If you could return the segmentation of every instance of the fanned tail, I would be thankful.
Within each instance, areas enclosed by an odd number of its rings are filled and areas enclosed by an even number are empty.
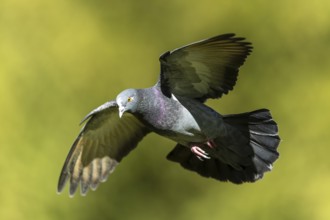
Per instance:
[[[278,134],[278,128],[276,123],[273,119],[271,115],[269,110],[265,109],[261,109],[252,112],[232,115],[226,115],[223,120],[228,124],[239,130],[245,137],[249,139],[249,146],[252,147],[254,154],[252,160],[257,172],[257,174],[262,176],[263,173],[272,169],[272,164],[276,161],[280,154],[277,152],[277,148],[280,142],[280,138]]]
[[[280,140],[278,133],[278,128],[268,109],[261,109],[256,111],[240,114],[226,115],[223,119],[226,125],[226,132],[214,140],[216,147],[213,149],[203,148],[211,155],[211,159],[201,161],[186,147],[179,144],[171,151],[167,157],[169,160],[180,163],[185,168],[194,171],[205,177],[211,177],[223,181],[230,181],[234,183],[253,182],[263,177],[264,172],[271,170],[273,164],[279,156],[277,150]]]

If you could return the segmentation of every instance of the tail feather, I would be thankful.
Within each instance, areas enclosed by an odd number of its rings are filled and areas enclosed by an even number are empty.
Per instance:
[[[243,131],[247,128],[245,127],[248,126],[250,133],[258,135],[258,134],[268,136],[277,136],[278,134],[278,128],[276,122],[273,120],[269,110],[265,109],[262,109],[254,111],[245,113],[237,114],[225,115],[224,117],[224,121],[229,124],[234,126],[239,129]]]
[[[249,146],[252,147],[254,154],[252,160],[258,174],[262,175],[266,171],[270,171],[272,168],[272,163],[276,161],[280,154],[277,152],[277,148],[280,142],[280,139],[278,133],[278,127],[276,123],[273,119],[271,115],[269,110],[265,109],[262,109],[251,112],[233,115],[228,115],[224,117],[224,122],[240,130],[243,135],[249,139]]]
[[[227,132],[214,140],[216,147],[215,149],[204,148],[212,157],[211,159],[202,161],[198,160],[195,155],[191,153],[190,149],[179,144],[171,151],[167,157],[169,160],[180,163],[185,168],[194,171],[205,177],[211,177],[223,181],[230,181],[234,183],[253,182],[263,177],[264,172],[271,170],[273,164],[279,156],[277,150],[280,140],[278,133],[278,128],[268,109],[261,109],[251,112],[232,115],[227,115],[223,117],[226,127]]]

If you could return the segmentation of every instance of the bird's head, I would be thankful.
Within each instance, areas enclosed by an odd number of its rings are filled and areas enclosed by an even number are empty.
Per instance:
[[[125,90],[118,95],[116,99],[116,103],[118,104],[119,110],[119,117],[121,118],[124,113],[125,112],[129,112],[133,113],[136,111],[138,98],[137,91],[136,89],[128,89],[126,90]]]

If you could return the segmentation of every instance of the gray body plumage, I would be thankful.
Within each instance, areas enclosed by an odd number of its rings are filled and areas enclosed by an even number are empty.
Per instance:
[[[193,43],[165,53],[160,57],[161,69],[160,78],[155,86],[144,89],[127,89],[120,93],[115,100],[110,101],[95,109],[82,120],[86,123],[73,144],[62,169],[58,184],[58,192],[62,191],[67,181],[71,182],[69,192],[72,197],[79,185],[82,195],[86,195],[89,188],[95,190],[101,182],[105,181],[119,163],[148,133],[153,132],[170,139],[177,143],[173,150],[168,154],[167,159],[178,163],[185,168],[206,177],[210,177],[222,181],[229,181],[234,183],[253,182],[261,178],[266,171],[270,171],[278,156],[277,148],[280,142],[277,125],[267,108],[245,113],[229,115],[221,115],[206,105],[205,101],[210,98],[219,98],[233,89],[237,79],[239,68],[243,63],[252,50],[251,44],[231,34],[226,34]]]
[[[161,135],[171,139],[183,145],[188,146],[189,143],[196,143],[203,142],[215,138],[221,130],[221,127],[223,127],[222,118],[219,114],[207,106],[200,102],[182,97],[173,95],[169,98],[162,94],[160,87],[156,85],[152,88],[137,90],[143,98],[139,103],[135,113],[137,113],[137,117],[147,125],[149,129]]]

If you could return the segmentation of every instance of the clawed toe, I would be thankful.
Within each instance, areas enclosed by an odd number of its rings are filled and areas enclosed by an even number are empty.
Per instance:
[[[202,161],[205,159],[209,159],[212,157],[209,157],[207,153],[199,147],[197,146],[193,146],[192,148],[191,146],[191,150],[197,157],[199,159]]]
[[[212,149],[216,147],[216,145],[214,141],[212,140],[210,140],[205,143]]]

